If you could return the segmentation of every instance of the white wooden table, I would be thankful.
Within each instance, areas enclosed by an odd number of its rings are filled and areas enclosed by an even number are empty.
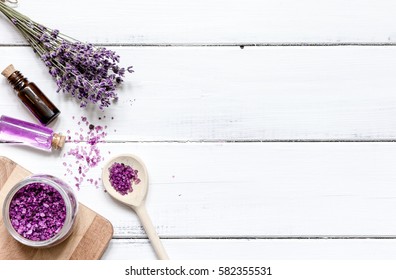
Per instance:
[[[11,63],[39,86],[63,112],[53,127],[58,132],[76,131],[78,127],[72,117],[88,116],[90,122],[109,126],[107,142],[99,146],[106,160],[120,153],[129,152],[140,156],[147,165],[151,181],[147,208],[171,259],[388,259],[396,257],[396,44],[396,2],[392,0],[324,0],[214,1],[150,0],[142,1],[120,0],[115,2],[86,0],[61,2],[20,0],[19,10],[37,21],[83,41],[103,45],[118,52],[123,66],[133,65],[136,72],[128,76],[120,92],[120,102],[107,111],[83,110],[71,99],[56,93],[56,86],[45,67],[9,22],[0,16],[0,66],[4,68]],[[110,220],[116,232],[103,259],[154,259],[155,255],[136,216],[131,210],[116,203],[100,188],[86,182],[77,194],[80,201]],[[56,153],[50,154],[8,144],[0,144],[0,154],[15,160],[34,173],[49,173],[73,183],[73,178],[65,175],[64,161],[73,160]],[[5,79],[0,79],[0,114],[35,121],[15,97]],[[87,144],[68,142],[64,151]],[[92,177],[100,177],[100,166],[89,171]]]

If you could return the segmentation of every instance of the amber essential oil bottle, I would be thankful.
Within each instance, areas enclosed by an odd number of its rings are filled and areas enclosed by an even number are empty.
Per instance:
[[[15,69],[13,65],[9,65],[2,73],[13,87],[16,92],[18,97],[30,112],[38,119],[41,124],[46,126],[54,120],[60,113],[59,109],[54,105],[34,83],[28,81],[20,72]]]

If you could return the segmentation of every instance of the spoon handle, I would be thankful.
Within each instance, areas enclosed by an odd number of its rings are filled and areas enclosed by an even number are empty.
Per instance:
[[[158,236],[149,216],[147,212],[147,210],[144,204],[143,204],[138,207],[134,208],[134,209],[140,220],[153,247],[155,252],[156,252],[158,259],[163,260],[168,260],[169,258]]]

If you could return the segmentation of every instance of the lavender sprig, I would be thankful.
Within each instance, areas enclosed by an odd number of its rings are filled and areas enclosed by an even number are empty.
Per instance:
[[[101,110],[110,105],[112,100],[117,100],[116,87],[123,82],[126,71],[133,73],[132,66],[126,69],[119,66],[120,56],[114,52],[103,47],[97,47],[88,43],[83,43],[59,32],[58,30],[46,27],[32,20],[8,6],[0,1],[0,10],[17,28],[22,34],[48,68],[51,76],[55,78],[58,90],[70,94],[80,101],[80,107],[86,107],[88,103],[97,104]]]

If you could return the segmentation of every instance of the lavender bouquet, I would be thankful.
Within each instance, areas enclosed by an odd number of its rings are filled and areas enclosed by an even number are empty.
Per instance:
[[[101,110],[110,105],[112,100],[117,100],[116,87],[123,82],[123,78],[126,71],[133,73],[132,67],[123,68],[118,65],[120,58],[115,52],[102,47],[97,47],[91,44],[83,43],[61,33],[57,30],[46,27],[30,19],[4,3],[0,0],[0,11],[14,24],[48,68],[51,76],[55,78],[58,88],[58,92],[62,91],[69,94],[78,99],[80,103],[80,107],[86,107],[88,103],[97,104]]]

